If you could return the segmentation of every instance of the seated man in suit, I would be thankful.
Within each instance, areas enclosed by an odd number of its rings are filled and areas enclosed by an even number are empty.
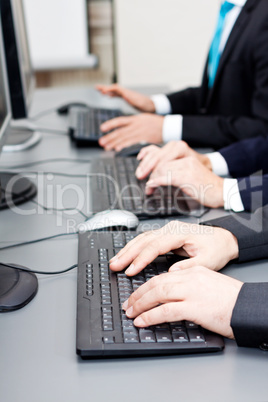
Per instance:
[[[267,0],[229,0],[222,8],[217,30],[211,46],[207,62],[205,66],[201,87],[191,88],[166,96],[161,95],[150,98],[116,85],[96,87],[103,93],[112,96],[120,96],[143,113],[133,116],[123,116],[104,123],[101,128],[104,133],[114,130],[99,140],[100,145],[107,150],[114,149],[118,151],[127,146],[142,141],[153,143],[159,143],[182,139],[192,146],[197,147],[211,147],[218,149],[236,141],[268,132],[268,23],[268,13]]]
[[[229,216],[207,222],[203,225],[199,225],[176,221],[170,222],[160,229],[143,233],[130,242],[114,257],[110,261],[110,268],[114,271],[120,271],[127,267],[126,274],[130,276],[136,275],[159,255],[172,251],[181,256],[190,257],[171,266],[168,273],[151,279],[133,293],[123,306],[128,317],[135,319],[134,324],[139,327],[144,327],[165,322],[171,322],[183,320],[190,320],[208,329],[235,340],[239,346],[259,347],[264,350],[268,350],[268,283],[244,283],[216,272],[222,268],[230,261],[241,262],[268,257],[268,206],[257,210],[253,215],[245,213]]]
[[[141,150],[137,158],[141,161],[136,172],[137,179],[144,179],[151,173],[146,186],[146,193],[150,195],[157,186],[170,184],[179,187],[186,193],[197,199],[203,204],[210,207],[222,207],[239,212],[244,210],[253,211],[259,207],[268,204],[268,136],[259,136],[234,143],[213,153],[207,154],[200,154],[192,149],[183,141],[172,141],[161,148],[152,145]],[[219,177],[229,175],[237,179]]]

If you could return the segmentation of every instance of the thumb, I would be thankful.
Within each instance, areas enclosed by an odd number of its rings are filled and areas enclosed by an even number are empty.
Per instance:
[[[182,261],[178,262],[174,264],[169,268],[169,272],[174,272],[178,270],[182,270],[192,268],[199,265],[202,265],[199,257],[191,257],[193,258],[186,259]]]

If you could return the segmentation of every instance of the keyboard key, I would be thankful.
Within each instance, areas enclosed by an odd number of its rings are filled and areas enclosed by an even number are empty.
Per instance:
[[[172,342],[172,337],[169,331],[168,330],[156,329],[155,334],[157,342],[162,343],[167,343]]]
[[[113,328],[112,324],[103,324],[103,330],[106,331],[112,331],[113,329]]]
[[[198,325],[192,322],[187,321],[185,322],[186,328],[193,329],[198,329],[199,327]]]
[[[143,343],[155,343],[156,341],[155,336],[153,331],[151,330],[140,329],[139,332],[140,337],[140,341]]]
[[[111,303],[111,297],[105,297],[107,296],[101,298],[103,299],[101,301],[103,305],[110,305]]]
[[[108,335],[104,337],[103,338],[103,342],[106,344],[113,344],[114,342],[114,337],[109,335]]]
[[[124,334],[124,337],[123,338],[125,343],[139,343],[139,339],[138,335],[132,335]]]
[[[205,339],[203,334],[198,330],[188,330],[188,334],[190,342],[201,342],[201,343],[205,342]]]
[[[173,331],[172,333],[173,341],[176,342],[183,342],[181,343],[187,342],[189,341],[186,332],[180,331]]]

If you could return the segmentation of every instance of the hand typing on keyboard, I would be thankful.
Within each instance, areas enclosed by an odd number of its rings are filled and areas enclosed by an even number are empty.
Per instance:
[[[234,335],[231,326],[231,319],[233,310],[239,293],[243,283],[239,281],[208,269],[200,266],[187,270],[176,271],[172,273],[162,274],[151,279],[136,290],[123,305],[125,311],[128,318],[135,318],[134,325],[138,327],[145,327],[166,322],[171,322],[185,320],[192,321],[201,326],[212,331],[233,339]]]
[[[177,263],[170,267],[170,271],[176,270],[176,268],[184,269],[193,267],[198,265],[202,265],[217,271],[224,267],[230,261],[238,257],[238,245],[237,240],[233,234],[226,229],[177,221],[172,221],[160,229],[144,233],[138,236],[126,245],[115,257],[110,260],[110,268],[114,271],[120,271],[127,268],[126,274],[132,276],[137,274],[158,256],[173,251],[176,255],[190,257]]]
[[[126,274],[130,276],[136,275],[147,266],[158,256],[172,251],[178,255],[191,257],[176,263],[170,267],[169,272],[150,279],[142,285],[126,300],[122,306],[128,318],[135,318],[134,324],[138,327],[145,327],[166,322],[188,320],[227,337],[234,338],[230,323],[233,309],[243,283],[215,272],[223,267],[231,260],[238,257],[238,246],[237,239],[230,232],[225,229],[174,221],[157,230],[143,233],[132,240],[110,261],[110,268],[114,271],[120,271],[127,267]]]
[[[206,167],[210,170],[212,170],[212,166],[209,158],[204,154],[198,153],[193,149],[184,141],[171,141],[162,147],[154,145],[147,146],[142,148],[137,156],[137,160],[141,162],[140,163],[136,171],[136,177],[141,180],[147,178],[149,174],[157,168],[157,166],[166,164],[168,162],[189,157],[193,157],[198,160]]]
[[[120,97],[124,99],[128,103],[137,109],[143,112],[151,113],[155,113],[155,107],[154,103],[149,96],[140,93],[123,87],[117,84],[110,85],[96,85],[96,89],[100,91],[103,95],[107,95],[111,97]]]
[[[224,207],[224,195],[223,191],[224,185],[224,179],[217,175],[202,164],[199,160],[192,156],[191,156],[180,159],[171,161],[157,166],[150,176],[146,184],[146,195],[152,195],[155,189],[161,186],[166,186],[171,185],[182,190],[186,194],[199,202],[203,205],[212,208]]]
[[[163,116],[154,115],[150,113],[137,114],[139,115],[118,117],[103,123],[100,128],[103,133],[112,132],[102,136],[99,140],[99,144],[106,150],[110,150],[114,149],[118,152],[124,148],[142,141],[153,143],[162,143],[162,130],[164,118]]]

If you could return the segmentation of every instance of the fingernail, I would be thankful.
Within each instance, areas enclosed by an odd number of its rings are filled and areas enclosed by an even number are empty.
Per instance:
[[[131,307],[127,309],[126,314],[127,316],[131,318],[131,317],[133,313],[133,306],[131,306]]]
[[[179,271],[182,269],[178,266],[173,266],[169,268],[169,271]]]
[[[149,180],[146,184],[146,186],[151,187],[156,187],[157,185],[154,180]]]
[[[112,263],[116,262],[118,259],[118,255],[116,255],[112,258],[111,258],[109,262]]]
[[[135,267],[134,264],[131,264],[125,272],[128,276],[130,274],[134,271]]]
[[[139,166],[136,170],[136,177],[140,177],[142,174],[142,170]]]
[[[134,320],[134,325],[140,327],[145,327],[146,325],[144,321],[141,317],[139,317]]]
[[[122,309],[126,311],[128,307],[128,300],[127,300],[123,303],[122,308]]]

